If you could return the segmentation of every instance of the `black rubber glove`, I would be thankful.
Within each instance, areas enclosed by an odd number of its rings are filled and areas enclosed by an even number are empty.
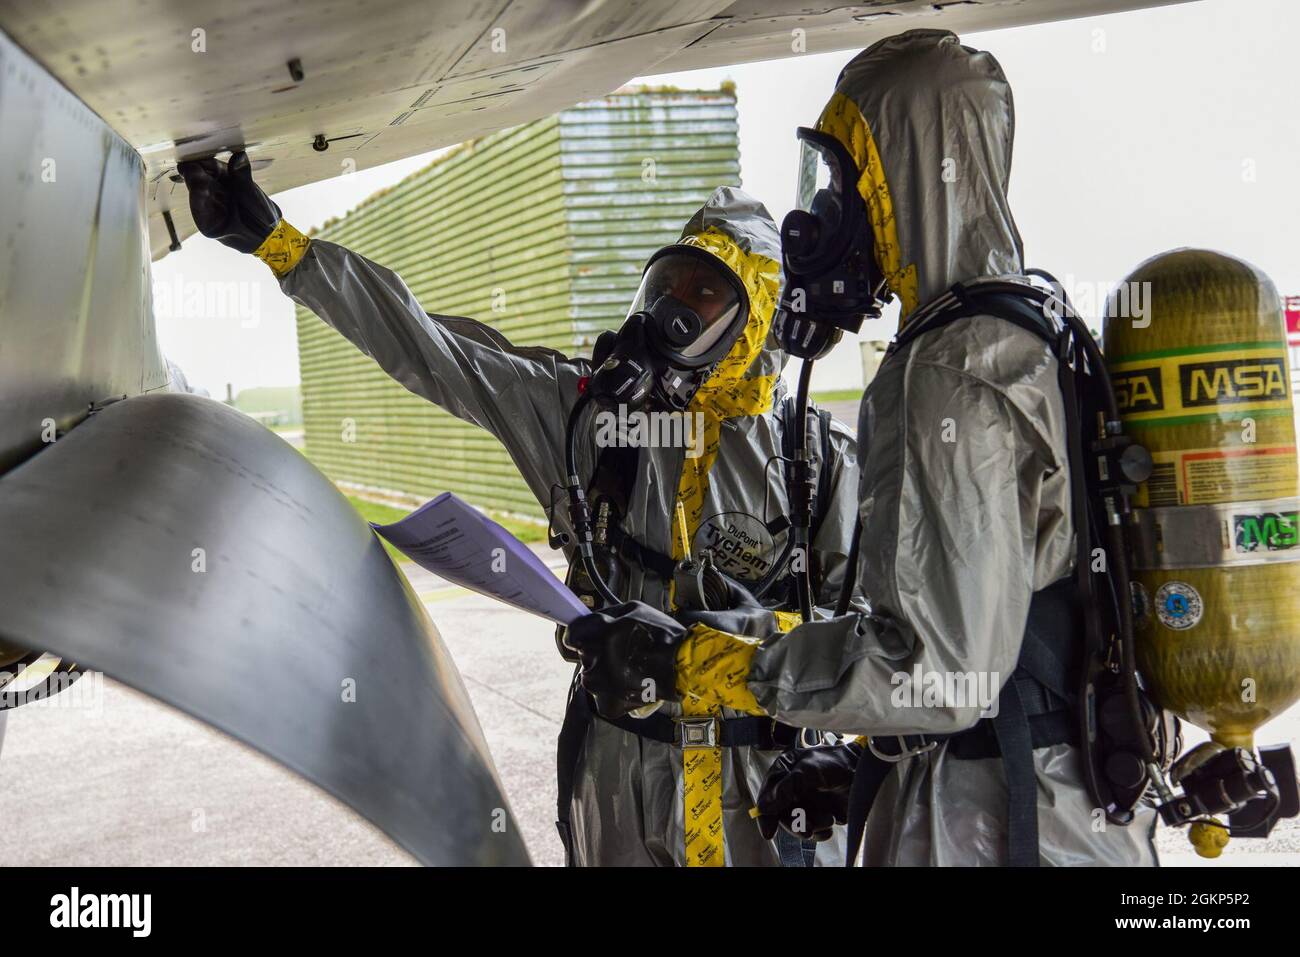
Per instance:
[[[730,634],[765,639],[779,632],[776,620],[771,610],[765,607],[742,585],[730,578],[725,578],[728,594],[728,609],[715,611],[682,611],[677,613],[676,618],[688,627],[697,623]]]
[[[251,253],[257,250],[280,222],[281,210],[253,180],[250,162],[246,152],[241,151],[231,156],[229,163],[209,159],[179,163],[177,171],[184,179],[189,192],[190,209],[195,223],[201,233],[243,253]]]
[[[641,602],[631,602],[594,612],[576,619],[568,628],[564,644],[577,653],[582,663],[581,683],[595,698],[597,710],[606,717],[617,718],[657,700],[678,700],[676,688],[676,651],[688,630],[672,618]]]
[[[847,823],[849,793],[862,748],[857,742],[787,750],[777,759],[769,771],[757,800],[759,829],[766,840],[772,840],[779,826],[802,840],[824,841],[831,838],[833,825]]]

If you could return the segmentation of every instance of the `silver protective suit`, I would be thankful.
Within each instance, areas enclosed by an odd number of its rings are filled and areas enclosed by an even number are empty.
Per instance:
[[[871,736],[960,732],[979,720],[980,707],[913,706],[918,676],[976,673],[996,678],[993,697],[1015,670],[1032,594],[1072,573],[1074,556],[1064,415],[1055,362],[1037,336],[996,317],[974,315],[923,335],[885,362],[864,397],[859,421],[861,544],[859,583],[872,613],[803,625],[756,654],[748,685],[763,708],[784,722]],[[911,31],[876,44],[847,64],[819,126],[844,142],[864,172],[859,188],[870,210],[892,209],[892,216],[873,215],[878,262],[903,305],[903,322],[955,283],[995,275],[1018,276],[1022,269],[1022,245],[1006,199],[1013,130],[1012,92],[992,55],[964,48],[950,32]],[[935,751],[903,760],[885,781],[868,818],[863,861],[872,865],[958,865],[1002,863],[1006,858],[1006,785],[1000,759],[957,760],[942,742]],[[1035,750],[1041,863],[1061,866],[1154,864],[1154,813],[1146,808],[1129,827],[1107,825],[1085,790],[1079,753],[1067,744]]]
[[[565,483],[564,440],[566,421],[579,395],[579,380],[591,373],[590,362],[545,348],[515,346],[493,328],[469,318],[428,315],[397,274],[337,245],[315,239],[301,261],[281,281],[283,291],[324,319],[410,391],[487,430],[504,444],[539,503],[550,512],[553,486]],[[593,719],[586,736],[571,810],[575,863],[582,865],[670,865],[683,863],[682,751]],[[697,549],[738,526],[752,539],[764,520],[789,513],[781,469],[768,463],[781,453],[781,418],[773,412],[725,419],[721,426],[718,457],[710,470],[704,517],[694,541]],[[778,865],[775,845],[763,839],[748,812],[778,752],[723,748],[725,850],[728,864]],[[679,448],[646,448],[623,527],[642,544],[671,555],[671,519],[685,452]],[[831,604],[840,587],[854,519],[854,446],[851,434],[837,423],[831,434],[833,494],[814,546],[824,571],[821,600]],[[739,190],[721,187],[685,227],[683,239],[712,231],[725,235],[742,252],[780,262],[778,233],[765,207]],[[773,376],[773,407],[778,409],[785,390],[778,375],[786,357],[765,335],[746,376]],[[622,596],[666,608],[666,588],[656,576],[632,567]],[[745,545],[760,563],[774,560],[783,538]],[[592,476],[596,447],[587,440],[578,447],[578,466],[585,478]],[[842,837],[819,849],[818,862],[842,864]],[[749,321],[766,327],[772,316],[752,314]],[[554,516],[557,527],[568,527],[562,506]],[[741,567],[723,569],[744,578]]]

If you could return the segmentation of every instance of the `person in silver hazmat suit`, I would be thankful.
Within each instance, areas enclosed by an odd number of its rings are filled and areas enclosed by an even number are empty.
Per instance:
[[[860,256],[882,293],[900,300],[900,339],[864,395],[859,422],[860,586],[871,612],[802,624],[777,641],[770,613],[691,616],[687,625],[633,606],[586,617],[567,638],[583,659],[582,683],[608,699],[627,694],[627,678],[595,650],[612,641],[646,673],[667,675],[671,699],[710,701],[796,725],[862,735],[858,742],[791,753],[779,762],[758,802],[764,818],[788,820],[793,812],[843,821],[858,765],[876,770],[862,861],[870,865],[1151,865],[1155,812],[1143,805],[1129,826],[1110,825],[1087,791],[1066,679],[1046,686],[1028,671],[1024,648],[1060,650],[1059,674],[1074,660],[1075,617],[1066,599],[1076,562],[1064,406],[1054,357],[1038,334],[978,309],[906,341],[906,329],[954,303],[956,283],[976,295],[982,282],[1025,282],[1022,243],[1007,200],[1014,122],[1011,88],[994,56],[965,46],[947,31],[915,30],[882,40],[848,62],[814,130],[799,131],[821,176],[805,211],[782,226],[787,282],[816,294],[818,288],[791,265],[799,257],[823,277]],[[1017,784],[1005,755],[1022,717],[1024,780]],[[821,251],[832,264],[814,265]]]
[[[719,188],[687,223],[679,240],[652,258],[628,324],[651,315],[656,305],[647,296],[693,305],[703,322],[696,342],[674,344],[684,366],[698,359],[674,395],[686,408],[684,447],[640,447],[630,490],[625,489],[620,534],[659,571],[629,563],[617,589],[621,597],[671,608],[663,560],[681,558],[683,536],[674,516],[681,501],[694,551],[712,549],[721,570],[743,583],[767,572],[781,558],[786,492],[779,467],[768,467],[783,451],[783,354],[768,336],[780,280],[778,230],[764,207],[740,189]],[[204,234],[269,263],[284,292],[332,326],[406,388],[497,437],[558,529],[570,529],[564,507],[555,507],[557,488],[566,485],[565,423],[593,372],[592,362],[547,348],[515,346],[494,328],[470,318],[428,314],[398,274],[332,242],[308,238],[282,219],[279,208],[254,184],[247,155],[239,152],[226,164],[210,159],[181,165],[196,223]],[[805,865],[816,860],[836,863],[843,850],[765,839],[750,812],[767,770],[793,739],[793,730],[733,712],[683,719],[677,706],[615,725],[597,716],[575,681],[561,739],[559,825],[571,865]],[[830,603],[840,588],[854,517],[854,444],[850,431],[822,416],[824,505],[814,545],[821,596]],[[585,481],[598,466],[596,409],[578,427],[577,465]],[[684,736],[707,723],[711,734],[691,743]]]

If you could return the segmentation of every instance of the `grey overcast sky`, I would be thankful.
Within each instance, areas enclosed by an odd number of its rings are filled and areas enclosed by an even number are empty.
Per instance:
[[[1300,294],[1300,92],[1293,39],[1300,33],[1300,6],[1292,0],[1202,0],[1151,10],[966,36],[963,42],[994,52],[1014,88],[1017,123],[1011,197],[1030,265],[1048,268],[1065,282],[1083,313],[1095,316],[1103,293],[1147,256],[1182,245],[1216,248],[1251,261],[1271,276],[1283,294]],[[296,384],[298,375],[293,309],[261,263],[196,236],[154,268],[159,329],[163,350],[214,397],[253,386]],[[813,123],[850,51],[818,55],[815,51],[789,59],[642,79],[710,89],[727,78],[737,86],[743,187],[764,200],[778,221],[792,204],[797,153],[794,129]],[[437,154],[430,153],[289,191],[276,197],[287,219],[304,230],[349,210],[368,195],[406,176]],[[215,315],[184,301],[188,284],[238,281],[240,294]],[[857,384],[858,350],[844,345],[820,368],[816,385],[823,388]],[[863,332],[886,339],[892,332],[890,316]]]

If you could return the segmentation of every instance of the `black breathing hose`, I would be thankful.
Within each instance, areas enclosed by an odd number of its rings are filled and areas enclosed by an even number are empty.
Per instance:
[[[580,484],[577,474],[576,435],[577,426],[582,415],[591,401],[590,396],[584,392],[578,399],[572,409],[566,424],[565,443],[565,461],[567,476],[570,484],[576,483]]]
[[[838,618],[848,614],[851,604],[852,596],[856,583],[862,527],[860,514],[855,522],[844,572],[844,577],[834,611],[833,617]]]
[[[813,608],[811,579],[810,528],[812,513],[812,479],[808,450],[808,426],[809,394],[813,360],[804,358],[796,390],[796,428],[794,445],[796,460],[792,465],[790,488],[796,498],[792,534],[800,551],[796,558],[803,561],[803,571],[795,573],[796,590],[801,618],[805,622],[813,621]]]
[[[584,392],[575,404],[567,421],[565,439],[565,459],[567,475],[570,521],[574,531],[575,545],[583,568],[604,604],[610,606],[620,604],[621,600],[609,587],[596,565],[593,548],[592,514],[577,468],[576,444],[577,424],[590,402],[590,396]]]

